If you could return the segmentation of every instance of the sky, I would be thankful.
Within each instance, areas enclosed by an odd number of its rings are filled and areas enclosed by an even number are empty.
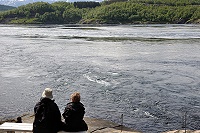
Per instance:
[[[39,1],[49,2],[50,3],[58,1],[74,2],[77,1],[93,1],[100,2],[103,0],[0,0],[0,5],[5,5],[17,7],[23,5],[30,3],[36,2]]]

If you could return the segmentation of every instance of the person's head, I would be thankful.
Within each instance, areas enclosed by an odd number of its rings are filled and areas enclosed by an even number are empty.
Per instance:
[[[78,92],[74,92],[76,93],[71,94],[70,100],[73,102],[80,102],[80,93]]]
[[[52,93],[52,89],[48,88],[46,88],[42,94],[42,98],[47,98],[52,99],[53,97]]]

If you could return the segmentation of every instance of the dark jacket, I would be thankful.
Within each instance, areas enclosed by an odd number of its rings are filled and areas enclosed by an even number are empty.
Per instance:
[[[88,129],[88,127],[84,120],[83,120],[85,112],[85,109],[83,104],[79,102],[71,102],[67,104],[63,114],[61,115],[64,117],[65,121],[65,126],[63,130],[66,131],[74,132],[83,131],[87,131]]]
[[[61,128],[61,123],[62,125],[61,118],[61,114],[57,105],[54,101],[48,98],[41,98],[41,100],[36,104],[34,108],[35,118],[33,124],[33,133],[57,133]]]

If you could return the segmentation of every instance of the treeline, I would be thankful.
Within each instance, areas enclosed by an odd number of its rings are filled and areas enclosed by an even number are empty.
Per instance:
[[[184,6],[170,6],[162,4],[161,5],[155,4],[151,4],[147,1],[149,3],[135,3],[131,1],[127,2],[117,2],[107,5],[99,7],[88,12],[87,16],[85,16],[85,20],[91,20],[89,19],[99,20],[101,24],[102,23],[123,23],[121,24],[127,23],[131,23],[129,24],[136,23],[192,23],[196,21],[199,21],[200,17],[200,6],[198,5],[193,5],[189,4]]]
[[[100,4],[99,2],[75,2],[73,3],[74,7],[81,8],[94,8],[101,5]]]
[[[21,6],[15,9],[3,12],[0,12],[0,23],[30,23],[34,24],[38,23],[49,24],[73,24],[77,23],[110,24],[123,24],[156,23],[200,23],[200,0],[128,0],[130,1],[122,0],[111,0],[107,1],[100,2],[76,2],[72,3],[66,2],[56,2],[51,4],[44,2],[38,2]]]
[[[34,23],[32,24],[39,23],[47,23],[51,24],[60,23],[78,23],[82,18],[83,14],[84,14],[89,11],[89,8],[93,8],[93,6],[96,7],[96,5],[91,5],[93,4],[88,5],[88,7],[84,5],[86,5],[84,1],[82,5],[86,8],[78,8],[79,4],[79,3],[58,2],[57,2],[50,4],[46,2],[35,2],[37,3],[33,3],[21,6],[15,9],[0,13],[0,22],[3,23]]]
[[[200,5],[200,0],[106,0],[102,2],[102,3],[106,4],[110,4],[116,2],[124,2],[131,1],[133,3],[138,3],[151,4],[162,5],[175,6],[179,6],[194,5]]]
[[[139,0],[141,2],[139,3],[151,4],[162,5],[175,6],[179,6],[194,5],[200,5],[200,0]],[[138,3],[138,0],[130,0],[131,1],[135,3]]]
[[[3,5],[0,5],[0,11],[4,11],[14,9],[15,7]]]

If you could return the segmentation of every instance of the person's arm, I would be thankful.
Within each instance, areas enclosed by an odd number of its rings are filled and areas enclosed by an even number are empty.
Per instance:
[[[34,110],[35,115],[38,111],[40,106],[40,102],[39,102],[35,105]]]
[[[65,109],[63,114],[62,115],[64,118],[66,122],[67,120],[67,118],[68,120],[71,115],[72,111],[69,105],[67,105]]]

